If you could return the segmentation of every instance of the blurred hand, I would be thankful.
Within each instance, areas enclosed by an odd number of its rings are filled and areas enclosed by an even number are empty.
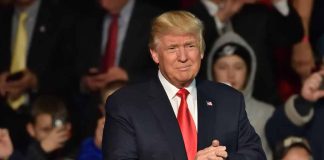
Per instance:
[[[320,98],[324,97],[324,90],[321,90],[320,87],[323,82],[324,70],[321,70],[321,71],[313,73],[312,75],[305,80],[302,89],[301,94],[303,98],[311,102],[315,102],[316,101]]]
[[[100,73],[98,69],[94,68],[92,68],[88,71],[93,74],[91,75],[87,75],[82,77],[81,81],[81,85],[86,89],[90,91],[98,91],[102,89],[110,82],[117,80],[128,80],[128,76],[127,72],[123,69],[119,67],[112,67],[114,68],[110,68],[107,72],[103,73]]]
[[[96,68],[90,68],[89,70],[89,74],[82,77],[81,80],[81,86],[87,90],[93,92],[98,91],[105,86],[106,80],[105,75],[104,73],[100,73],[98,69]]]
[[[22,78],[18,80],[10,81],[5,84],[7,84],[5,89],[8,95],[8,98],[13,100],[16,99],[23,94],[28,90],[31,89],[35,89],[37,88],[38,80],[36,75],[29,70],[28,69],[24,71],[24,74]]]
[[[59,127],[53,128],[49,135],[42,140],[41,141],[40,143],[43,150],[47,153],[53,152],[54,151],[58,149],[63,147],[65,143],[70,137],[70,131],[71,127],[70,124],[67,124],[63,127]]]
[[[97,125],[95,133],[94,142],[97,147],[101,149],[102,145],[102,143],[103,131],[105,122],[105,118],[104,116],[97,121]]]
[[[311,47],[309,43],[310,42],[302,42],[295,44],[293,47],[291,61],[291,65],[294,71],[300,76],[302,80],[306,79],[311,73],[313,68],[315,67],[315,61]]]
[[[5,159],[9,157],[10,157],[10,156],[13,152],[13,147],[10,137],[9,133],[7,129],[4,129],[0,128],[0,159]]]
[[[198,151],[196,155],[195,160],[225,160],[228,156],[228,152],[227,154],[226,147],[224,146],[220,146],[220,144],[218,140],[213,140],[211,146],[208,147],[202,150]]]
[[[218,2],[219,10],[216,14],[220,21],[224,23],[228,22],[231,18],[233,16],[239,11],[246,2],[243,0],[224,0],[219,3]]]

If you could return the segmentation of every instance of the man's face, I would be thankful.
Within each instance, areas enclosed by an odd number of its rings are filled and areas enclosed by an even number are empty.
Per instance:
[[[238,90],[243,90],[244,88],[245,83],[247,74],[247,67],[243,59],[236,55],[231,55],[229,56],[225,56],[220,58],[214,63],[213,68],[214,76],[214,80],[220,82],[228,84]]]
[[[191,34],[183,34],[179,35],[173,34],[167,34],[162,36],[158,39],[156,48],[151,50],[151,54],[153,59],[155,63],[159,64],[159,68],[164,77],[172,84],[179,88],[185,87],[189,85],[198,73],[201,64],[201,60],[203,56],[199,49],[199,43],[198,38]]]

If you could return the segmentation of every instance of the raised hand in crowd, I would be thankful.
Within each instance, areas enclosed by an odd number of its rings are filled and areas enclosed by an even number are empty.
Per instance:
[[[9,131],[6,129],[0,128],[0,159],[5,159],[9,157],[10,157],[10,156],[13,152],[13,146],[10,138]]]
[[[8,98],[13,100],[16,99],[30,89],[36,89],[37,87],[38,81],[37,77],[34,73],[27,69],[22,72],[22,76],[19,78],[14,80],[6,81],[5,88],[6,93],[8,97]]]
[[[233,15],[235,15],[242,7],[245,3],[244,1],[240,0],[227,0],[219,2],[219,10],[216,14],[216,15],[220,20],[220,21],[224,23],[225,22],[229,21]]]
[[[303,98],[311,102],[315,102],[319,99],[323,97],[324,97],[324,88],[321,87],[323,87],[324,79],[324,70],[320,70],[320,71],[314,73],[307,78],[304,83],[301,92],[301,94]]]
[[[123,69],[119,67],[112,67],[106,72],[102,73],[96,68],[90,68],[89,70],[89,74],[82,77],[81,82],[81,86],[87,90],[90,91],[98,91],[104,88],[108,83],[113,81],[116,80],[123,80],[127,81],[128,80],[128,76],[127,72]]]
[[[70,128],[72,127],[68,126],[70,127],[59,127],[53,128],[49,135],[42,140],[40,142],[42,148],[46,153],[50,153],[58,149],[63,147],[66,141],[69,140],[70,136]]]

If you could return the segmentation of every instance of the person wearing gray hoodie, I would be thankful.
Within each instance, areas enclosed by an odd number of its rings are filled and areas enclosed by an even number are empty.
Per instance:
[[[275,109],[272,105],[260,101],[252,97],[253,86],[257,64],[254,51],[248,43],[242,38],[234,32],[227,32],[215,42],[208,57],[207,62],[207,76],[208,80],[225,83],[242,92],[244,96],[246,105],[246,110],[248,118],[253,126],[260,137],[262,142],[262,145],[268,160],[272,159],[272,153],[270,148],[266,140],[265,131],[265,127],[266,123],[273,113]]]

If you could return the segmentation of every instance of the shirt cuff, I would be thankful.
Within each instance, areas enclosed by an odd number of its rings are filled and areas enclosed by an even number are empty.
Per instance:
[[[299,97],[297,95],[293,95],[287,100],[284,106],[284,110],[286,115],[291,122],[297,126],[302,126],[309,122],[312,118],[314,114],[314,109],[312,106],[306,105],[301,106],[304,107],[308,107],[305,109],[309,109],[308,114],[302,115],[304,114],[299,113],[297,109],[296,110],[296,105],[298,105],[299,104],[295,104],[295,100]]]
[[[280,0],[277,2],[273,3],[274,7],[284,16],[288,16],[290,9],[289,11],[288,1],[286,0]]]

